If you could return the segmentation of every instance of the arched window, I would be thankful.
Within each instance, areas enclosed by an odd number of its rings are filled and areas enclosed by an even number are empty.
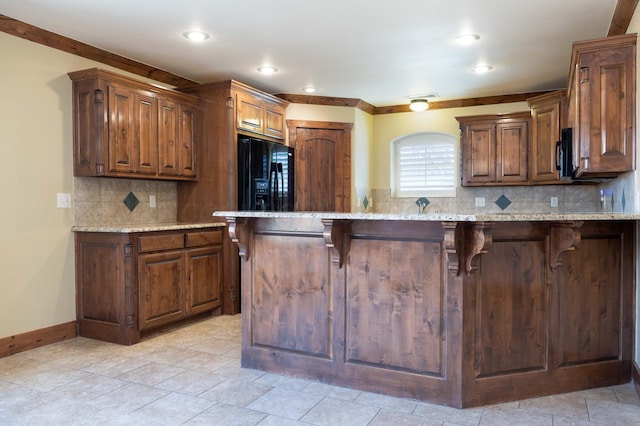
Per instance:
[[[456,197],[456,146],[457,138],[451,135],[432,132],[421,132],[403,136],[391,142],[391,186],[392,196],[399,197],[412,197],[416,196],[437,197]]]

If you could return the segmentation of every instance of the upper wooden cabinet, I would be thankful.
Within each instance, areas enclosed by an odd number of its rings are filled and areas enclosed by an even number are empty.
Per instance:
[[[285,138],[285,105],[280,101],[276,102],[267,99],[263,96],[253,91],[248,92],[242,91],[236,91],[236,107],[237,129],[241,131],[246,131],[284,140]]]
[[[528,170],[527,161],[528,157],[529,129],[531,118],[529,111],[520,113],[456,117],[460,124],[461,132],[462,172],[462,186],[501,185],[520,185],[528,183]]]
[[[163,89],[106,71],[97,68],[69,73],[73,86],[74,168],[74,176],[97,176],[176,180],[193,180],[197,179],[196,158],[196,135],[198,98],[168,89]]]
[[[567,126],[567,108],[566,93],[562,91],[556,91],[528,99],[531,110],[531,140],[529,154],[529,174],[531,182],[535,184],[560,184],[569,183],[570,181],[560,179],[559,172],[556,168],[556,144],[561,138],[561,129]]]
[[[637,34],[630,34],[574,43],[573,47],[568,89],[569,109],[569,126],[573,128],[573,161],[576,177],[607,177],[635,169],[635,152],[636,46]]]

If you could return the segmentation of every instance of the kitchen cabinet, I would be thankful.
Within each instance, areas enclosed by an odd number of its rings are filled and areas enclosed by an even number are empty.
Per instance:
[[[280,101],[274,102],[254,93],[249,93],[241,91],[236,91],[236,100],[237,110],[236,114],[238,131],[246,131],[284,140],[285,138],[285,108]]]
[[[636,84],[636,33],[600,39],[573,43],[568,89],[569,109],[569,126],[573,128],[573,161],[576,177],[609,177],[635,169],[635,118]]]
[[[530,181],[535,184],[564,184],[570,181],[560,179],[560,175],[556,167],[556,143],[561,139],[561,129],[567,126],[567,104],[565,91],[555,91],[528,99],[531,110],[531,140],[529,154],[529,173]]]
[[[196,153],[194,148],[195,136],[196,108],[191,105],[177,102],[167,99],[159,99],[159,135],[158,139],[159,153],[159,175],[178,177],[196,177]]]
[[[529,130],[531,118],[529,111],[520,113],[456,117],[460,124],[461,134],[462,166],[462,186],[503,185],[520,185],[528,183],[528,156]]]
[[[196,141],[198,121],[197,113],[199,100],[192,96],[144,83],[96,68],[69,73],[73,86],[74,170],[74,176],[96,176],[180,180],[193,180],[197,178],[196,159]]]
[[[144,332],[207,312],[219,313],[222,305],[223,259],[223,226],[192,230],[182,230],[124,233],[114,232],[76,232],[76,274],[78,335],[123,344],[137,343]]]
[[[196,96],[200,99],[202,126],[198,127],[198,138],[201,142],[198,146],[198,162],[208,165],[199,170],[197,182],[178,182],[177,221],[182,222],[209,222],[213,220],[212,213],[216,211],[234,211],[238,209],[237,165],[238,135],[254,136],[270,142],[285,143],[285,112],[288,102],[236,81],[230,80],[182,89],[185,93]],[[237,247],[231,243],[229,236],[224,235],[224,254],[225,260],[224,269],[225,281],[223,285],[223,314],[235,314],[240,312],[240,296]]]

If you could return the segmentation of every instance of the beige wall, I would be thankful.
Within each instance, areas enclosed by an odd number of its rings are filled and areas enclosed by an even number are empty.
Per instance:
[[[72,118],[71,83],[67,72],[93,67],[110,68],[104,65],[34,43],[0,32],[0,127],[1,131],[0,154],[3,164],[0,170],[0,182],[3,196],[0,209],[0,297],[3,305],[0,311],[0,338],[35,330],[75,320],[75,281],[73,236],[70,228],[74,225],[74,209],[60,209],[56,207],[56,193],[74,193],[74,179],[72,173]],[[71,204],[76,205],[75,196]]]

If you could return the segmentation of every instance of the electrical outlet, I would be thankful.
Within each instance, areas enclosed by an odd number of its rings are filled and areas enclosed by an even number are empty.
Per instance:
[[[475,197],[475,207],[484,207],[485,205],[485,198],[483,197]]]
[[[71,208],[71,194],[69,193],[57,193],[57,208]]]
[[[558,207],[558,198],[557,196],[553,196],[551,197],[550,198],[550,206],[553,207]]]
[[[151,208],[155,208],[156,206],[156,196],[154,195],[150,195],[149,198],[149,204]]]

